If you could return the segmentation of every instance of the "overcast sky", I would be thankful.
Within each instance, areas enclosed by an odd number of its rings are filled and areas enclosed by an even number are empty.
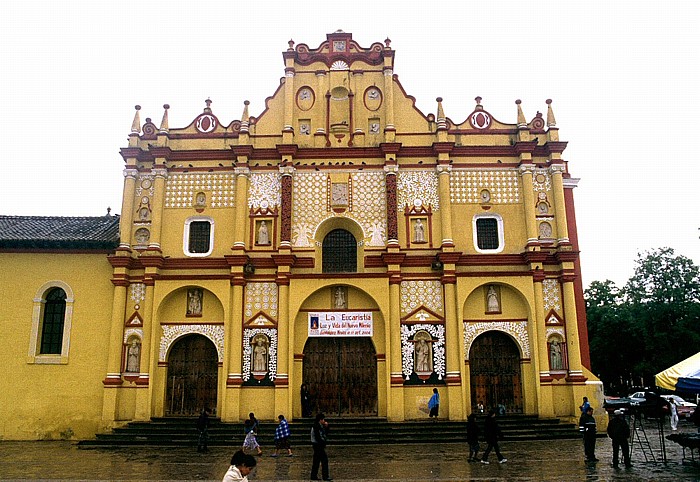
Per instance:
[[[545,100],[551,97],[561,139],[569,142],[563,156],[573,177],[581,179],[575,192],[584,284],[608,278],[622,286],[632,274],[637,253],[667,245],[700,265],[698,123],[700,119],[698,51],[700,43],[697,2],[559,2],[485,1],[476,6],[469,2],[388,2],[366,1],[340,2],[164,2],[153,0],[145,2],[43,1],[0,2],[0,131],[2,138],[0,214],[90,216],[121,212],[123,162],[118,149],[126,146],[135,104],[141,104],[141,121],[150,116],[158,126],[165,102],[170,104],[170,127],[185,127],[202,111],[205,99],[211,98],[213,111],[225,126],[241,116],[244,100],[250,100],[250,115],[259,115],[285,73],[282,55],[290,39],[315,49],[333,30],[344,29],[364,48],[390,37],[396,55],[394,72],[423,113],[436,113],[435,98],[441,95],[447,117],[462,123],[473,109],[475,96],[482,96],[485,109],[501,122],[516,123],[515,99],[520,99],[528,121],[539,111],[546,113]]]

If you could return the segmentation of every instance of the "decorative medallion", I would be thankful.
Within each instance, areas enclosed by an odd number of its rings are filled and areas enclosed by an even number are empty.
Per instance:
[[[217,126],[217,122],[215,117],[209,114],[205,114],[198,117],[195,122],[195,126],[198,131],[202,133],[209,133],[213,131]]]
[[[367,89],[365,93],[365,104],[368,110],[372,111],[376,111],[380,107],[382,103],[382,96],[380,90],[374,86]]]
[[[333,50],[336,52],[345,52],[346,50],[346,43],[345,41],[341,41],[335,40],[337,41],[333,41]]]
[[[330,69],[332,71],[336,71],[349,70],[349,66],[346,62],[338,60],[338,61],[333,62]]]
[[[314,105],[315,101],[315,95],[312,89],[307,86],[303,86],[297,93],[297,105],[301,110],[306,111],[310,109]]]
[[[469,120],[472,127],[478,129],[486,129],[490,126],[492,121],[490,115],[483,111],[476,111],[470,116]]]

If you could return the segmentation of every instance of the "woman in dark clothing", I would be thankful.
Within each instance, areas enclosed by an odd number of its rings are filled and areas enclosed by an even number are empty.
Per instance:
[[[467,441],[469,445],[470,451],[468,461],[479,461],[478,456],[479,446],[479,442],[478,440],[480,431],[478,426],[476,422],[476,414],[470,414],[468,418],[467,425]]]
[[[328,426],[323,413],[318,413],[315,418],[315,421],[311,430],[311,441],[313,449],[313,453],[312,468],[310,476],[310,480],[318,480],[319,463],[322,469],[322,476],[323,480],[330,481],[328,458],[325,449],[327,442],[327,436]]]
[[[499,450],[498,439],[502,437],[500,428],[497,423],[495,410],[491,409],[485,422],[485,438],[487,443],[487,447],[480,462],[484,464],[489,464],[488,460],[488,456],[491,450],[494,450],[498,459],[499,463],[503,463],[507,462],[507,459],[503,457]]]
[[[311,395],[306,384],[302,384],[300,392],[301,397],[302,417],[310,417],[312,412],[311,405]]]

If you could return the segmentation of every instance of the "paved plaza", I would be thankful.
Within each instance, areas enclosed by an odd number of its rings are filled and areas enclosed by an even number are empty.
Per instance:
[[[576,481],[582,480],[599,481],[693,481],[700,480],[700,465],[682,464],[682,447],[667,440],[667,464],[646,462],[638,448],[633,453],[633,468],[614,470],[611,466],[611,444],[608,438],[598,438],[596,452],[599,462],[585,464],[581,440],[563,440],[520,442],[502,441],[501,449],[508,462],[498,465],[494,453],[490,457],[491,465],[467,462],[468,448],[462,444],[355,446],[328,446],[332,478],[339,482],[347,480],[402,481],[414,480],[485,481],[549,481],[553,480]],[[230,456],[238,447],[215,447],[205,454],[198,454],[194,448],[173,448],[139,447],[111,449],[80,449],[72,442],[21,442],[1,441],[0,446],[0,480],[221,480],[228,467]],[[312,451],[308,445],[294,449],[294,457],[270,458],[270,447],[263,447],[265,454],[258,458],[258,465],[250,481],[283,480],[308,480]],[[647,433],[653,446],[657,448],[658,436],[648,428]],[[691,431],[691,427],[683,426],[682,430]]]

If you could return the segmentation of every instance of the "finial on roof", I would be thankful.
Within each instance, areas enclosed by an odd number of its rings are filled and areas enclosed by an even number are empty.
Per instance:
[[[482,97],[478,96],[476,97],[475,98],[476,104],[477,104],[475,108],[477,110],[483,110],[483,106],[481,105]]]
[[[141,106],[136,104],[135,109],[136,111],[134,117],[133,122],[132,120],[131,132],[137,134],[139,133],[141,129],[139,112],[141,108]]]
[[[210,106],[212,102],[210,98],[205,99],[206,107],[204,108],[204,112],[207,113],[211,113],[212,111]]]
[[[111,207],[107,207],[107,216],[109,216],[111,212]]]
[[[551,105],[552,101],[551,99],[547,99],[546,102],[548,106],[547,117],[547,126],[550,127],[555,127],[556,125],[556,119],[555,119]]]
[[[159,130],[162,133],[168,133],[169,129],[168,120],[168,109],[170,108],[169,104],[164,104],[163,107],[164,108],[164,112]]]
[[[390,48],[391,42],[391,40],[387,37],[384,42],[387,49]]]
[[[514,102],[517,106],[517,125],[519,128],[527,126],[527,122],[522,109],[521,105],[521,101],[522,100],[518,99]]]
[[[248,132],[250,118],[249,113],[249,107],[248,107],[250,103],[247,99],[244,102],[244,108],[241,119],[241,126],[240,131],[243,132]]]
[[[443,99],[442,97],[437,97],[436,100],[438,104],[437,111],[437,129],[446,129],[447,125],[444,111],[442,103]]]
[[[292,51],[295,44],[295,43],[291,38],[288,42],[288,50],[291,51]]]

